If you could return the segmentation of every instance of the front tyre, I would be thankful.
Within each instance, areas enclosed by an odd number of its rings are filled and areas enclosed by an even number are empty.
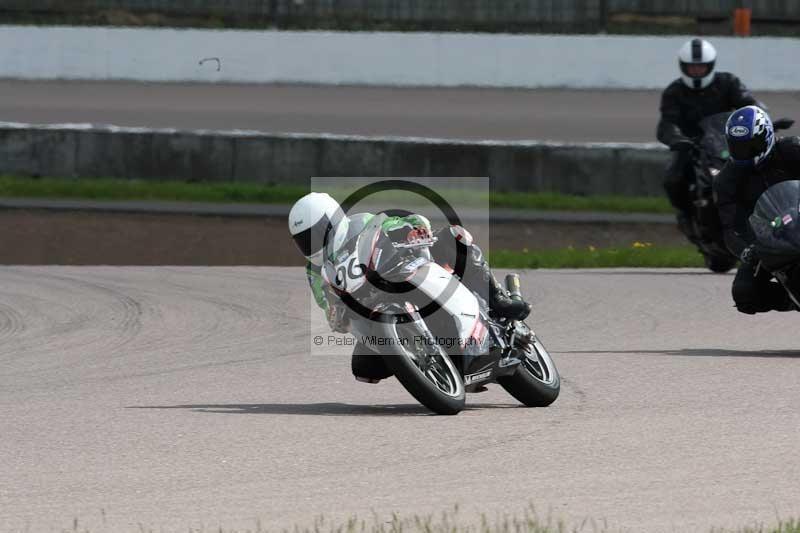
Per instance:
[[[733,257],[704,255],[704,261],[707,268],[713,272],[718,273],[726,273],[735,267],[737,263],[737,259]]]
[[[548,406],[556,400],[560,392],[560,377],[553,361],[548,352],[535,335],[521,356],[522,361],[518,369],[513,375],[498,378],[498,383],[512,396],[526,406],[531,407],[543,407]]]
[[[397,335],[397,325],[393,325],[394,339],[402,339],[396,354],[383,356],[386,365],[414,398],[420,403],[437,414],[452,415],[459,413],[465,407],[465,390],[461,376],[451,359],[439,345],[431,340],[425,343],[421,340],[424,335],[420,330],[414,335]]]

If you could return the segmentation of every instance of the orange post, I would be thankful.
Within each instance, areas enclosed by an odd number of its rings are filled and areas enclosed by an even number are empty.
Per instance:
[[[750,36],[751,32],[751,20],[752,12],[751,8],[736,8],[734,11],[734,35],[743,37]]]

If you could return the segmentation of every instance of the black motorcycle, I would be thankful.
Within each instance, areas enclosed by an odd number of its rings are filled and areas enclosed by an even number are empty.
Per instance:
[[[695,245],[703,256],[707,268],[714,272],[723,273],[735,267],[738,259],[729,252],[724,243],[720,219],[713,192],[714,181],[729,158],[727,143],[725,133],[725,125],[730,114],[726,112],[708,116],[700,122],[699,126],[703,133],[696,139],[691,154],[695,179],[689,186],[689,197],[692,203],[691,219],[680,225],[681,232]],[[794,122],[790,119],[780,119],[773,123],[775,130],[788,129]]]
[[[749,220],[750,225],[756,240],[756,248],[760,260],[758,268],[766,268],[781,284],[787,292],[796,309],[800,311],[800,179],[778,183],[772,186],[761,195]]]

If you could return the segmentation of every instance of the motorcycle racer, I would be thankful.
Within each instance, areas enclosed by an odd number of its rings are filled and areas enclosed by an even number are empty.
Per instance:
[[[461,281],[468,288],[486,300],[492,313],[499,317],[515,320],[524,320],[530,312],[530,305],[524,301],[510,298],[501,284],[494,276],[479,247],[473,241],[471,234],[462,226],[448,226],[433,233],[428,218],[415,214],[401,217],[363,213],[344,216],[338,203],[329,194],[312,192],[298,200],[291,209],[288,222],[290,232],[295,243],[307,261],[306,274],[317,304],[325,313],[332,331],[347,332],[346,310],[337,299],[332,297],[322,274],[322,269],[325,261],[323,245],[327,231],[335,249],[338,242],[344,242],[357,236],[377,216],[383,219],[379,220],[381,230],[392,238],[393,243],[435,237],[435,242],[430,248],[431,259],[446,267],[455,264],[455,250],[460,246],[466,246],[467,262]],[[353,374],[364,381],[376,381],[389,376],[379,357],[372,357],[369,349],[358,344],[353,353]]]
[[[742,261],[732,285],[732,295],[738,311],[747,314],[752,314],[774,310],[787,311],[793,308],[786,292],[766,269],[758,268],[759,259],[754,244],[755,239],[748,221],[761,194],[774,184],[800,178],[800,138],[794,136],[777,139],[772,122],[767,112],[756,106],[747,106],[736,110],[730,117],[726,125],[726,134],[731,158],[719,174],[714,185],[726,247]]]
[[[730,112],[746,105],[760,105],[739,78],[729,72],[716,72],[715,67],[717,52],[707,40],[696,38],[685,43],[678,52],[678,60],[681,76],[670,84],[662,93],[660,108],[661,115],[656,134],[659,141],[668,146],[673,153],[672,159],[665,173],[663,185],[669,199],[676,211],[679,228],[691,238],[693,231],[690,224],[691,212],[689,185],[694,182],[692,155],[695,139],[701,135],[700,122],[706,117],[723,112]]]

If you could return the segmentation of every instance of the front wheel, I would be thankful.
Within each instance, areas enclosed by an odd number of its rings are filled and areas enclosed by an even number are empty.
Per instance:
[[[704,255],[704,261],[707,268],[713,272],[718,273],[726,273],[735,267],[737,263],[737,258],[731,257]]]
[[[383,356],[386,365],[413,397],[423,405],[438,414],[451,415],[459,413],[465,407],[465,391],[462,378],[449,356],[433,339],[428,338],[420,331],[410,335],[398,335],[396,325],[392,328],[395,333],[394,338],[400,340],[397,354]]]
[[[497,378],[500,385],[512,396],[526,406],[531,407],[544,407],[553,403],[557,398],[560,392],[560,378],[554,362],[541,342],[534,336],[522,355],[522,361],[514,375]]]

